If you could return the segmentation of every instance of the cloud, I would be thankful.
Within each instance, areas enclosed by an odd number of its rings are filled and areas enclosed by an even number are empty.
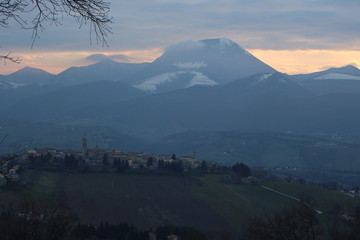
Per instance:
[[[187,51],[199,49],[205,46],[206,45],[202,42],[198,41],[183,41],[176,44],[172,45],[171,45],[165,49],[165,52],[172,52],[183,51]]]
[[[60,27],[47,26],[46,31],[42,32],[33,49],[30,49],[31,43],[31,31],[20,30],[13,25],[6,28],[1,28],[1,38],[0,43],[3,47],[2,52],[11,52],[16,56],[23,57],[18,52],[25,52],[29,54],[40,52],[65,51],[97,53],[105,53],[106,56],[91,57],[86,63],[102,60],[118,53],[124,53],[132,59],[121,58],[116,61],[139,61],[144,58],[140,55],[136,58],[128,51],[145,51],[149,49],[163,49],[171,44],[190,39],[197,40],[212,38],[230,38],[246,49],[279,50],[306,50],[313,49],[358,51],[360,44],[360,20],[359,16],[360,8],[359,0],[267,0],[255,1],[225,0],[221,1],[205,0],[138,0],[136,1],[111,1],[111,8],[110,12],[113,18],[112,31],[108,39],[109,47],[104,48],[95,44],[90,45],[89,36],[89,25],[85,25],[79,30],[78,23],[65,19]],[[177,46],[168,47],[167,50],[195,47],[190,40]]]
[[[93,54],[88,56],[87,55],[86,59],[93,62],[97,62],[109,59],[121,62],[130,62],[130,58],[127,55],[121,54],[108,55],[102,54]]]
[[[360,51],[349,51],[327,50],[271,50],[253,49],[249,49],[249,52],[255,56],[271,66],[277,70],[288,74],[292,74],[309,73],[321,71],[334,67],[342,67],[350,64],[354,65],[359,63],[359,61],[354,59],[360,59]]]
[[[179,68],[182,69],[196,69],[205,67],[208,65],[202,61],[200,62],[181,62],[173,64],[174,65]]]

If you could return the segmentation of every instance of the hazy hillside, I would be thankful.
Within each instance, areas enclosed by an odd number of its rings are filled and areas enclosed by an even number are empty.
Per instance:
[[[112,104],[112,103],[146,96],[147,94],[124,83],[107,81],[102,81],[100,82],[94,82],[73,86],[64,87],[58,90],[44,93],[29,97],[21,101],[13,103],[8,109],[3,112],[3,116],[21,120],[33,120],[38,121],[51,120],[60,117],[66,117],[66,113],[84,107],[90,107],[102,104]]]
[[[149,64],[147,63],[122,63],[110,60],[105,60],[88,66],[82,67],[72,67],[62,72],[56,76],[55,81],[61,84],[68,85],[74,85],[92,82],[97,81],[104,81],[102,80],[111,81],[118,81],[128,83],[132,83],[133,79],[132,76],[136,73],[140,71]]]
[[[128,101],[88,107],[71,112],[67,116],[67,125],[78,119],[87,120],[97,125],[105,125],[109,124],[113,127],[125,127],[141,134],[141,129],[151,130],[155,133],[164,131],[170,133],[174,131],[193,129],[222,130],[255,130],[288,131],[311,134],[324,132],[344,134],[357,132],[360,127],[360,113],[357,106],[360,101],[360,94],[335,94],[320,96],[313,96],[301,86],[286,79],[283,75],[276,74],[260,82],[261,76],[256,75],[252,77],[235,81],[225,85],[210,87],[197,87],[153,95]],[[62,121],[60,116],[56,121]]]
[[[13,73],[6,75],[0,75],[0,80],[10,83],[13,88],[20,87],[33,84],[41,85],[48,84],[52,83],[53,79],[54,79],[55,75],[49,73],[41,69],[33,68],[29,67],[25,67]]]

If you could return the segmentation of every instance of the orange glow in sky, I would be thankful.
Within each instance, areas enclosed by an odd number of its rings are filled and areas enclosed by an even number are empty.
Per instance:
[[[342,67],[350,64],[356,67],[360,68],[360,51],[351,51],[329,50],[267,50],[253,49],[248,51],[264,62],[281,72],[289,74],[310,73],[325,70],[332,67]]]
[[[360,51],[323,50],[275,50],[247,49],[250,53],[272,67],[281,72],[289,74],[308,73],[324,70],[331,67],[341,67],[350,64],[360,68]],[[4,75],[9,74],[26,66],[42,69],[51,73],[57,74],[72,66],[85,66],[95,63],[86,59],[86,57],[100,52],[41,52],[33,53],[29,51],[25,52],[14,53],[15,56],[19,56],[22,60],[21,64],[16,64],[9,62],[0,65],[0,74]],[[120,52],[102,52],[100,53],[106,55],[121,54],[127,55],[130,59],[130,62],[150,62],[154,60],[163,53],[162,49],[157,48],[145,50],[132,50]]]

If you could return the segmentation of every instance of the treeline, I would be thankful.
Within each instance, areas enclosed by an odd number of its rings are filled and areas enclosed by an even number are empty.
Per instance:
[[[77,218],[67,210],[33,201],[25,200],[17,206],[10,205],[6,208],[0,211],[0,240],[80,240],[87,239],[142,240],[154,239],[161,240],[168,240],[170,235],[178,238],[176,239],[203,240],[207,239],[206,234],[196,229],[189,227],[167,226],[160,226],[155,229],[142,230],[134,226],[127,223],[112,224],[105,222],[97,225],[82,223],[77,223]]]
[[[175,236],[179,239],[194,240],[206,240],[207,238],[206,234],[193,228],[189,227],[166,226],[162,226],[158,227],[154,230],[141,230],[132,225],[127,224],[129,223],[111,224],[107,222],[100,224],[96,226],[91,224],[80,224],[75,227],[73,231],[73,237],[80,239],[105,239],[128,240],[147,240],[151,239],[164,240],[168,240],[170,236]]]
[[[344,214],[344,212],[340,210],[329,213],[320,213],[310,207],[306,204],[301,203],[299,206],[283,209],[282,211],[271,214],[254,217],[248,221],[245,231],[245,240],[319,240],[356,240],[360,239],[360,207],[356,208],[351,215]]]
[[[155,229],[150,229],[144,230],[124,222],[124,223],[113,224],[106,222],[96,225],[83,223],[79,223],[76,217],[70,214],[68,210],[62,209],[32,201],[24,201],[17,207],[9,206],[0,212],[0,239],[9,240],[81,240],[85,239],[144,240],[165,240],[169,239],[192,240],[220,239],[233,239],[225,235],[212,236],[210,239],[205,233],[190,227],[166,226],[160,226]],[[270,214],[264,214],[250,219],[245,226],[239,239],[246,240],[340,240],[355,240],[359,239],[360,233],[360,208],[356,208],[351,215],[346,215],[339,208],[335,211],[330,213],[320,213],[302,202],[298,206],[284,209],[281,211]]]

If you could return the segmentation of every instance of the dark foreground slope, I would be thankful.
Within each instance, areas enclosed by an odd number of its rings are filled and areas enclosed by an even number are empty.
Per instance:
[[[64,183],[64,196],[69,207],[75,210],[79,217],[87,222],[95,223],[99,223],[106,220],[113,223],[126,221],[142,228],[154,228],[165,225],[186,226],[191,226],[206,232],[218,233],[222,231],[229,232],[234,232],[235,230],[229,222],[219,213],[215,211],[193,194],[183,182],[181,178],[169,176],[124,175],[116,174],[88,174],[84,175],[74,174],[69,174]]]
[[[112,223],[127,222],[143,229],[154,228],[160,225],[188,226],[196,228],[209,234],[219,234],[225,232],[235,234],[242,229],[250,216],[267,213],[298,204],[295,200],[259,186],[245,185],[225,183],[220,180],[221,175],[185,176],[174,176],[144,175],[109,173],[88,173],[52,172],[32,170],[26,170],[22,175],[27,182],[27,186],[19,192],[0,190],[0,208],[2,203],[19,200],[24,196],[47,202],[57,202],[69,208],[78,216],[80,221],[96,224],[105,221]],[[336,204],[350,209],[359,204],[359,199],[352,198],[338,192],[326,190],[316,186],[291,183],[263,182],[264,185],[295,197],[303,196],[311,200],[312,205],[324,212],[329,211]]]

